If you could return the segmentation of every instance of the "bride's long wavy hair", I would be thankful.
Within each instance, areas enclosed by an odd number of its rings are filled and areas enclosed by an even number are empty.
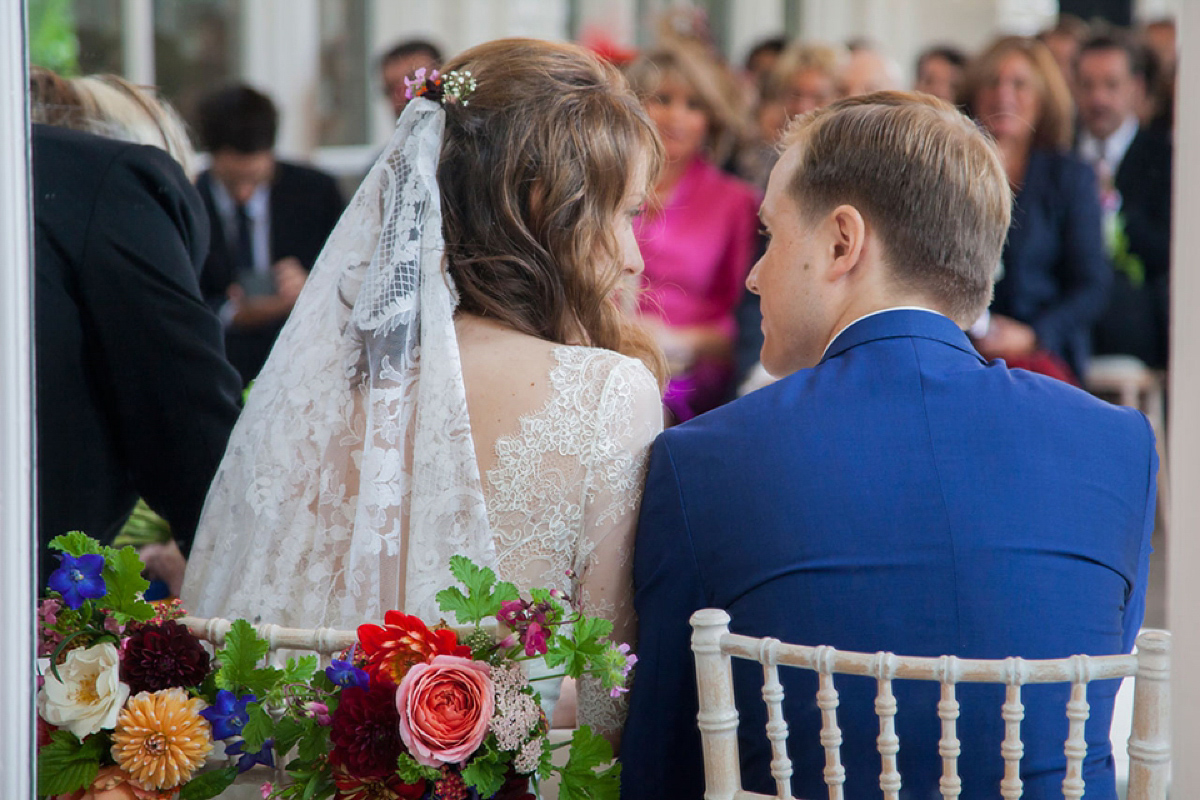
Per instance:
[[[443,71],[469,70],[478,84],[466,104],[446,104],[446,125],[438,174],[448,266],[461,298],[459,309],[503,322],[517,330],[552,342],[598,346],[642,359],[662,382],[666,374],[664,358],[648,334],[625,312],[633,287],[622,287],[620,248],[612,227],[634,180],[643,179],[652,188],[664,156],[654,126],[618,71],[577,46],[511,38],[473,47],[446,64]]]

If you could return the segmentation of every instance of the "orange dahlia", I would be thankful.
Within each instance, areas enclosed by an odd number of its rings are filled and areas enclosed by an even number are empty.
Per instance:
[[[130,699],[120,714],[113,735],[112,755],[118,766],[129,774],[133,783],[145,789],[171,789],[188,781],[196,769],[202,766],[212,749],[211,730],[208,722],[198,713],[205,707],[200,698],[189,698],[187,692],[178,687],[152,692],[139,693]]]

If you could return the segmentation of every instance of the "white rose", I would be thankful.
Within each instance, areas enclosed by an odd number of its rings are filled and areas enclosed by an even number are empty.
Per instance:
[[[130,693],[130,687],[119,680],[119,653],[112,643],[105,642],[88,648],[77,648],[69,651],[63,664],[58,667],[59,681],[50,670],[45,673],[45,683],[38,696],[39,712],[48,723],[65,728],[81,739],[102,729],[110,729],[115,726],[119,713]]]

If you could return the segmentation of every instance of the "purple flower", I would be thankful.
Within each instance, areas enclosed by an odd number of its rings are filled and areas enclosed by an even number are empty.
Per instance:
[[[274,768],[273,745],[273,740],[268,739],[257,753],[243,753],[244,742],[242,739],[225,746],[225,753],[229,756],[240,756],[237,766],[239,774],[245,772],[258,763],[270,768]]]
[[[103,597],[107,591],[102,575],[105,563],[103,556],[96,554],[85,554],[77,558],[65,553],[60,555],[61,567],[53,572],[48,581],[48,587],[61,595],[66,606],[73,610],[79,609],[85,600]]]
[[[547,632],[545,628],[537,622],[531,622],[528,626],[524,633],[524,640],[525,652],[527,656],[543,655],[548,652],[547,636]]]
[[[524,602],[520,600],[506,601],[502,603],[501,610],[497,615],[498,620],[510,626],[515,626],[522,621],[525,615],[526,606]]]
[[[363,689],[367,689],[369,685],[369,676],[365,671],[355,666],[351,662],[334,659],[325,671],[327,678],[334,684],[346,688],[356,687]]]
[[[316,719],[319,725],[327,727],[332,724],[332,719],[328,707],[325,703],[314,701],[310,701],[305,704],[304,709],[305,716]]]
[[[223,689],[218,691],[214,704],[199,713],[212,725],[214,739],[225,739],[233,736],[240,735],[249,718],[247,707],[250,702],[254,702],[257,698],[252,694],[243,695],[239,698],[231,691]]]

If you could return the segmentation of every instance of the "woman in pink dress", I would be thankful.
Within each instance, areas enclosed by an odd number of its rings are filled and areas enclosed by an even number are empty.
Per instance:
[[[728,397],[732,372],[732,345],[736,331],[734,314],[757,249],[757,212],[760,199],[755,189],[714,166],[728,157],[741,121],[732,101],[732,82],[704,52],[678,46],[645,55],[629,68],[628,77],[658,129],[668,158],[655,189],[657,200],[635,226],[645,265],[641,312],[667,356],[672,375],[664,401],[680,422],[717,406]]]

